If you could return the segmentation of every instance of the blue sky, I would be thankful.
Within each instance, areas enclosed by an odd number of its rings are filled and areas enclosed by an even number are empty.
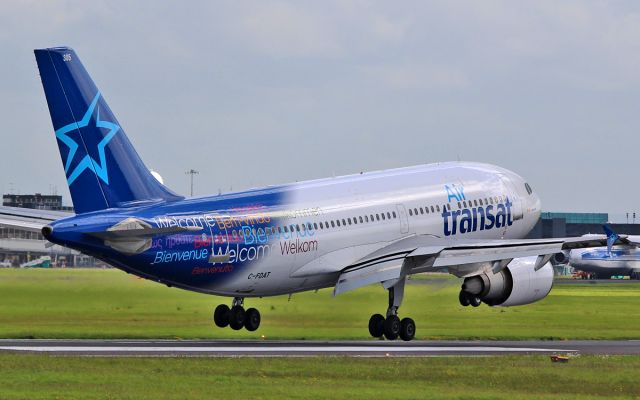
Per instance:
[[[5,1],[0,15],[2,55],[0,86],[0,112],[3,122],[0,188],[3,192],[50,192],[52,185],[70,201],[32,49],[67,44],[75,49],[147,165],[161,173],[167,185],[181,193],[189,193],[188,169],[200,170],[195,182],[196,195],[372,170],[459,159],[499,164],[524,176],[541,196],[544,210],[573,211],[640,212],[635,172],[640,122],[640,3],[587,1],[503,1],[381,2],[347,1],[253,2]]]

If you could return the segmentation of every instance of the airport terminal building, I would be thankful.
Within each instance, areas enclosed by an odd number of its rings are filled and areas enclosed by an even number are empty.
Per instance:
[[[540,219],[527,238],[551,238],[580,236],[586,234],[604,234],[603,225],[608,223],[616,233],[633,235],[640,235],[640,224],[630,223],[609,223],[609,215],[606,213],[581,213],[559,212],[542,212]]]
[[[51,265],[59,267],[73,266],[84,267],[104,266],[104,263],[70,249],[56,245],[50,246],[40,231],[41,222],[36,218],[32,218],[16,215],[11,211],[23,208],[40,210],[42,216],[52,219],[58,219],[72,214],[73,208],[62,206],[62,196],[37,194],[31,195],[4,194],[3,199],[3,208],[0,212],[0,265],[6,267],[11,266],[15,267],[39,265],[38,260],[49,259]],[[16,221],[20,222],[21,228],[16,228]]]

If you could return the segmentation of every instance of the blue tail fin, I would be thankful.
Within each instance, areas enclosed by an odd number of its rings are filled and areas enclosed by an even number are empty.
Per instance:
[[[616,241],[620,238],[618,234],[609,226],[606,223],[603,227],[607,237],[607,249],[609,254],[611,254],[611,250]]]
[[[181,198],[157,181],[145,166],[130,142],[98,89],[72,49],[63,47],[59,48],[39,49],[34,51],[66,175],[76,213],[82,213],[109,208],[120,207],[147,201],[177,200]]]

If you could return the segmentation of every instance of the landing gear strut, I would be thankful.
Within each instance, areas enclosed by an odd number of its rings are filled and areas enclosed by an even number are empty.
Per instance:
[[[261,319],[259,311],[254,308],[250,308],[245,311],[243,306],[244,298],[237,297],[233,300],[231,309],[226,304],[221,304],[216,307],[213,317],[215,325],[222,328],[229,326],[234,330],[239,330],[244,327],[249,331],[254,331],[258,329]]]
[[[416,329],[415,322],[410,318],[403,318],[402,320],[398,317],[397,312],[402,302],[404,291],[405,279],[403,278],[388,289],[389,295],[389,304],[386,315],[386,318],[380,314],[376,314],[372,315],[369,321],[369,331],[371,336],[379,338],[384,337],[389,340],[394,340],[399,337],[405,341],[409,341],[414,338]]]

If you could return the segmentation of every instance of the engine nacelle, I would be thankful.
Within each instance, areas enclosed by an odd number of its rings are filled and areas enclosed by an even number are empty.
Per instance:
[[[551,260],[553,264],[558,265],[563,265],[568,263],[570,258],[570,250],[562,250],[564,251],[554,254]]]
[[[511,306],[529,304],[546,297],[550,291],[553,284],[553,268],[549,262],[537,271],[534,270],[537,257],[525,257],[514,259],[501,271],[495,274],[490,272],[466,278],[461,290],[477,297],[490,306]]]

